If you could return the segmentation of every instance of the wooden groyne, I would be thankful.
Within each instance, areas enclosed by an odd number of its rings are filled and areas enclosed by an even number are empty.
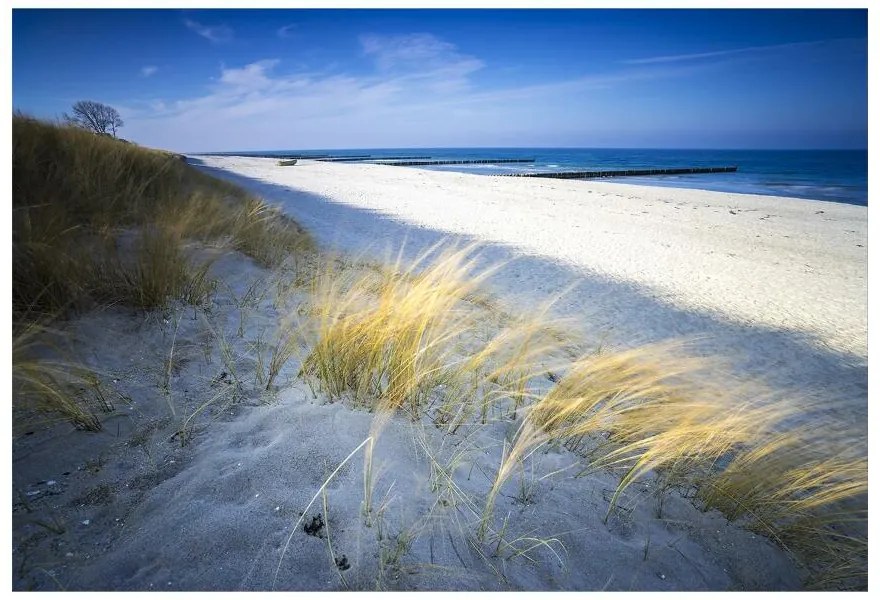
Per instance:
[[[369,160],[374,157],[371,155],[353,155],[349,156],[328,156],[314,159],[321,162],[339,162],[359,160]]]
[[[391,156],[389,157],[344,157],[320,159],[317,159],[322,162],[362,162],[367,161],[371,162],[376,161],[407,160],[428,160],[432,158],[429,156]]]
[[[312,159],[325,158],[330,156],[325,154],[317,155],[286,154],[284,155],[260,153],[232,154],[220,153],[222,154],[207,154],[207,156],[239,157],[250,158],[271,158],[280,160],[301,159]]]
[[[243,157],[248,158],[271,158],[279,160],[290,160],[294,159],[313,160],[328,161],[351,160],[371,160],[373,155],[340,155],[318,154],[286,154],[282,155],[262,153],[232,154],[227,154],[206,154],[210,156]]]
[[[702,167],[680,168],[648,169],[609,170],[595,171],[572,171],[550,172],[517,173],[505,174],[500,176],[523,177],[531,177],[565,179],[580,179],[633,176],[669,175],[692,174],[728,173],[737,171],[738,166],[726,166],[724,167]]]
[[[496,164],[519,163],[534,163],[535,159],[483,159],[461,160],[438,160],[416,161],[396,161],[376,160],[375,164],[398,166],[422,166],[445,165],[476,164]]]

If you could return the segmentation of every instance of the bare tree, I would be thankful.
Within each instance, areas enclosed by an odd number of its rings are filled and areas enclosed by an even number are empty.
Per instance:
[[[75,103],[72,108],[72,115],[64,114],[63,118],[68,123],[100,134],[116,136],[117,128],[122,127],[124,123],[119,114],[114,108],[98,102],[82,100]]]

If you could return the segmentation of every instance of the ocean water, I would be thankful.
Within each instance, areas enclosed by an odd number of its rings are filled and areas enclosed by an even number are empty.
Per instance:
[[[730,173],[613,178],[601,180],[644,185],[676,187],[826,200],[867,206],[868,196],[868,171],[867,150],[723,150],[512,148],[386,148],[377,149],[295,150],[224,154],[253,154],[272,155],[295,154],[368,155],[378,158],[393,156],[429,156],[437,160],[450,160],[492,158],[535,158],[534,164],[468,165],[433,166],[424,168],[491,175],[517,172],[717,166],[738,166],[738,172]]]

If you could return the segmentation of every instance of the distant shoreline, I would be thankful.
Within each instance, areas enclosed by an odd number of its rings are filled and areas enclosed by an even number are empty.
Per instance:
[[[604,181],[629,183],[658,187],[668,187],[758,195],[814,199],[867,206],[867,150],[687,150],[665,149],[515,148],[390,148],[384,149],[309,150],[286,150],[190,154],[204,156],[276,157],[305,158],[312,156],[361,156],[366,161],[380,161],[403,156],[413,156],[444,161],[494,158],[507,159],[535,159],[529,164],[484,164],[431,166],[421,167],[433,170],[489,175],[528,172],[593,171],[738,166],[737,172],[730,174],[668,175],[620,179],[611,178]]]

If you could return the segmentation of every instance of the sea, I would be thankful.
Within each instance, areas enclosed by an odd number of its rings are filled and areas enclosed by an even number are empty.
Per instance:
[[[579,170],[645,169],[683,167],[737,166],[738,170],[732,173],[607,178],[602,181],[790,197],[832,201],[866,206],[868,201],[868,158],[866,150],[704,150],[658,149],[524,148],[394,148],[362,149],[309,149],[243,152],[226,152],[213,154],[265,156],[296,155],[369,156],[373,160],[402,156],[429,156],[433,160],[464,160],[494,158],[534,158],[534,163],[421,166],[417,168],[491,175],[524,172],[545,172]]]

